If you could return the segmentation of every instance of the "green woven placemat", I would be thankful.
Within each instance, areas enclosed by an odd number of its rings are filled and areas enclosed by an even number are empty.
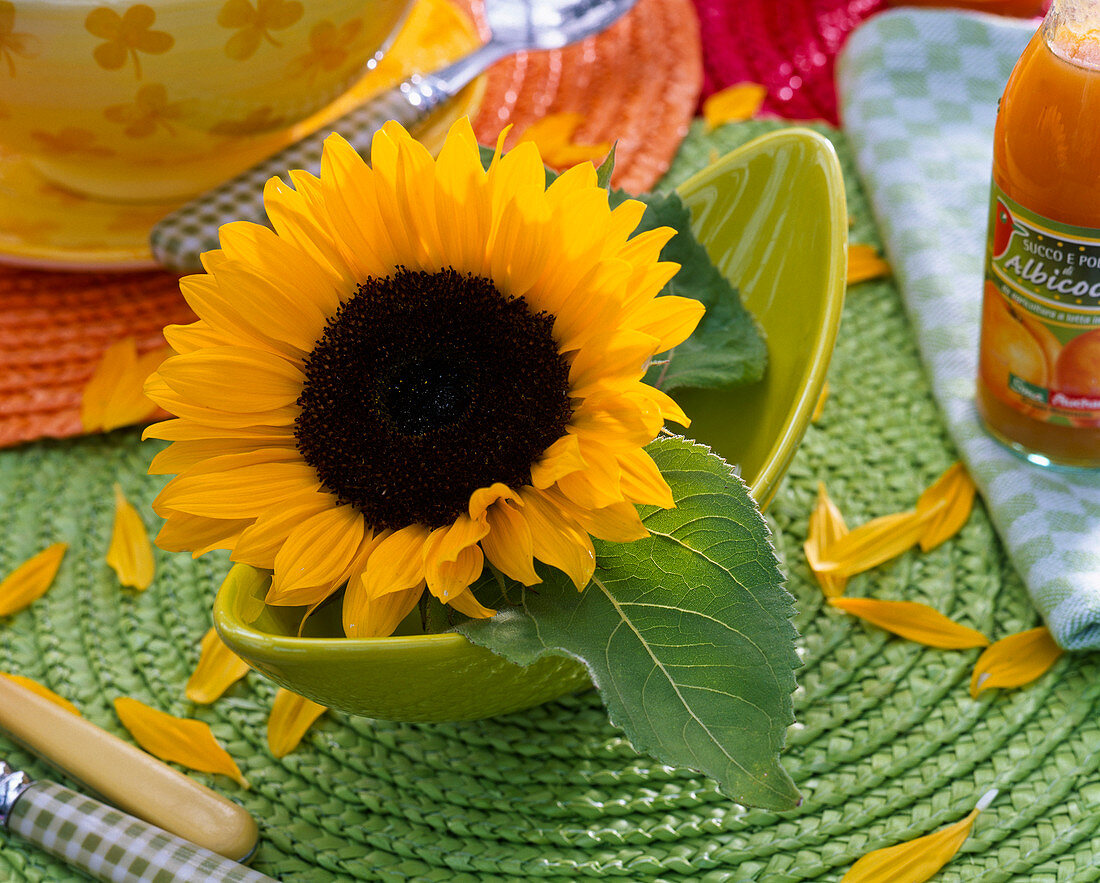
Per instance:
[[[164,480],[143,474],[153,451],[133,430],[68,442],[44,442],[0,453],[0,574],[56,539],[72,543],[54,588],[24,612],[0,622],[0,669],[29,675],[72,700],[90,719],[125,737],[109,703],[125,693],[172,713],[206,720],[252,782],[247,792],[222,777],[193,774],[253,811],[264,836],[254,867],[284,881],[375,880],[474,881],[609,878],[646,881],[836,881],[859,855],[956,821],[992,786],[1002,792],[937,881],[1089,881],[1100,877],[1100,658],[1065,656],[1050,673],[1023,691],[991,691],[972,701],[966,688],[977,651],[936,651],[888,636],[825,607],[800,552],[818,480],[824,480],[851,524],[911,506],[919,493],[955,458],[929,391],[896,288],[880,281],[852,288],[829,378],[831,393],[820,422],[811,427],[769,514],[797,604],[804,659],[785,764],[806,797],[798,811],[780,814],[747,810],[721,797],[711,782],[688,771],[666,768],[636,754],[612,726],[592,691],[494,721],[441,725],[377,722],[329,712],[293,754],[276,761],[266,749],[265,726],[274,687],[254,673],[211,707],[194,707],[182,696],[227,559],[217,554],[198,560],[158,552],[156,583],[143,594],[121,589],[102,560],[109,539],[116,479],[134,502],[148,504]],[[910,554],[850,582],[848,594],[921,600],[997,638],[1035,625],[1037,618],[980,505],[960,535],[927,555]],[[712,156],[782,123],[756,122],[690,136],[668,177],[673,185]],[[73,880],[75,872],[0,833],[0,881]],[[878,243],[841,134],[821,128],[838,145],[848,180],[853,241]],[[37,777],[56,775],[29,754],[0,738],[0,755]]]

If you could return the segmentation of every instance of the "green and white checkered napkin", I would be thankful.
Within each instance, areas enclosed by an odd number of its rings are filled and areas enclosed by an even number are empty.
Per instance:
[[[939,404],[952,435],[1014,563],[1058,643],[1070,650],[1100,649],[1100,474],[1051,470],[1029,464],[994,442],[981,428],[973,404],[996,105],[1011,71],[1037,24],[976,14],[934,10],[893,10],[871,19],[852,35],[837,66],[844,127],[849,136]]]

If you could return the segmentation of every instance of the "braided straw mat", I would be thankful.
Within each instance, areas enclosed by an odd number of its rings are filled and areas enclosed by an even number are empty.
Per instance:
[[[784,763],[805,795],[801,808],[784,814],[748,810],[720,796],[712,782],[688,770],[664,767],[632,751],[591,690],[515,715],[480,722],[435,725],[380,722],[329,712],[293,753],[278,761],[267,750],[264,728],[275,688],[254,672],[211,706],[192,706],[183,695],[227,560],[158,553],[156,581],[144,594],[120,589],[103,561],[113,517],[111,485],[117,480],[155,528],[147,506],[164,479],[143,474],[156,446],[139,444],[137,431],[34,444],[0,452],[0,573],[56,539],[72,543],[53,589],[28,609],[0,622],[0,670],[29,675],[70,699],[93,721],[126,737],[111,709],[112,698],[127,694],[166,711],[207,721],[251,781],[247,792],[223,777],[192,774],[251,809],[263,829],[255,868],[284,881],[466,881],[619,879],[645,881],[837,881],[856,858],[870,850],[913,838],[961,818],[989,787],[1001,791],[957,856],[935,881],[1093,881],[1100,877],[1100,657],[1069,655],[1028,688],[969,697],[967,684],[977,652],[924,649],[825,608],[800,551],[819,480],[824,480],[851,524],[912,506],[918,495],[955,457],[931,397],[897,291],[888,280],[852,287],[829,377],[831,394],[768,513],[797,603],[804,661]],[[922,600],[996,638],[1037,625],[1037,618],[980,505],[959,535],[930,553],[906,556],[850,581],[848,594]],[[676,183],[711,157],[782,123],[758,122],[724,127],[708,138],[695,128],[672,165],[667,182]],[[0,832],[0,881],[72,880],[74,872]],[[878,243],[842,134],[820,127],[838,146],[847,172],[853,241]],[[52,773],[25,750],[0,738],[0,756],[40,778]]]

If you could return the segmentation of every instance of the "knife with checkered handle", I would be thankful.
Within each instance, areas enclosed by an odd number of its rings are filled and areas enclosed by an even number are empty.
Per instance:
[[[155,879],[160,883],[275,883],[271,878],[118,810],[52,782],[31,780],[0,761],[0,827],[20,836],[96,879],[113,883],[139,883]]]

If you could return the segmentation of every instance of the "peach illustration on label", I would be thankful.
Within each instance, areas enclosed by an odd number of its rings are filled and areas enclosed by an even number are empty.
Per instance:
[[[1037,413],[1036,409],[1021,405],[1019,396],[1010,390],[1009,385],[1011,374],[1036,387],[1047,387],[1050,376],[1047,352],[1019,315],[1009,306],[1002,295],[992,283],[987,282],[983,301],[982,332],[979,367],[984,382],[1001,400],[1013,403],[1028,413]]]
[[[1064,406],[1086,410],[1100,402],[1100,328],[1079,335],[1067,343],[1059,355],[1053,374],[1053,385],[1064,399]],[[1093,415],[1073,419],[1075,424],[1085,426],[1100,426],[1100,417],[1095,411]]]

